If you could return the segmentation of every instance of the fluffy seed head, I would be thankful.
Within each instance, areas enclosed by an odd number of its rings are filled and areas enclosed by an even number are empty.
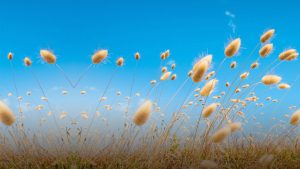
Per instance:
[[[171,74],[171,72],[167,72],[163,73],[163,74],[160,79],[162,81],[167,80]]]
[[[258,67],[259,65],[259,63],[257,62],[255,62],[251,64],[251,68],[254,69]]]
[[[43,60],[46,62],[50,64],[54,64],[56,61],[56,57],[51,51],[43,49],[44,50],[40,50],[40,54]]]
[[[240,47],[241,43],[241,42],[240,38],[236,38],[238,39],[235,39],[229,43],[225,49],[225,55],[230,58],[231,57],[233,57],[238,51]]]
[[[167,71],[167,67],[163,66],[165,67],[162,67],[161,72],[164,73]]]
[[[270,40],[274,34],[275,33],[275,29],[271,29],[267,31],[261,36],[260,40],[263,44],[264,43]]]
[[[217,103],[213,103],[209,105],[205,108],[204,109],[202,113],[202,115],[204,118],[208,118],[216,109],[218,104]]]
[[[116,62],[117,65],[119,66],[123,66],[124,62],[124,58],[123,57],[119,57]]]
[[[295,112],[293,114],[290,119],[290,124],[293,125],[298,125],[300,121],[300,109]]]
[[[161,53],[161,56],[160,56],[162,60],[164,60],[168,58],[170,54],[170,51],[168,50],[164,51],[166,52]]]
[[[151,114],[152,110],[152,103],[151,101],[147,101],[143,103],[138,109],[135,113],[133,117],[133,121],[136,125],[140,126],[144,124],[149,118]]]
[[[241,74],[240,77],[241,79],[245,79],[249,76],[249,72],[245,72]]]
[[[192,80],[196,83],[201,81],[204,75],[208,69],[211,63],[212,59],[212,55],[206,55],[206,56],[199,60],[193,67],[193,71]]]
[[[140,58],[140,53],[138,52],[136,52],[135,55],[134,55],[136,60],[139,60]]]
[[[271,85],[279,83],[281,81],[281,77],[276,75],[265,75],[262,79],[262,83],[266,85]]]
[[[155,85],[156,84],[156,80],[151,80],[150,83],[151,85]]]
[[[187,75],[189,76],[187,77],[191,77],[193,73],[192,69],[191,71],[189,71]]]
[[[224,127],[222,128],[215,133],[212,137],[212,141],[215,143],[219,143],[221,142],[230,135],[231,131],[231,128],[229,127]]]
[[[12,125],[15,121],[15,117],[11,110],[9,108],[4,102],[0,101],[0,121],[6,125],[8,126]]]
[[[218,80],[216,79],[211,79],[213,80],[208,81],[205,85],[200,92],[201,95],[204,96],[208,96],[212,93],[214,89],[216,84],[217,84]]]
[[[99,50],[92,55],[92,60],[93,64],[98,64],[102,62],[103,60],[107,58],[108,54],[108,50],[107,50],[101,49],[103,50]]]
[[[13,54],[10,52],[9,52],[7,57],[8,57],[9,60],[12,60],[13,58]]]
[[[230,68],[233,69],[235,68],[237,63],[235,62],[237,61],[233,61],[230,65]]]
[[[171,80],[176,80],[177,76],[178,75],[174,74],[171,76]]]
[[[288,57],[289,59],[289,56],[297,52],[295,49],[289,49],[287,50],[286,50],[279,54],[279,59],[282,60],[287,60]]]
[[[261,48],[259,52],[260,56],[264,58],[265,57],[270,54],[273,49],[273,44],[267,44],[265,45]]]
[[[200,82],[208,68],[208,62],[204,61],[199,61],[199,63],[197,63],[194,67],[193,71],[192,80],[197,83],[198,82]]]
[[[174,70],[176,66],[176,64],[172,64],[171,66],[171,70],[172,68]]]
[[[288,84],[286,83],[280,83],[278,86],[279,89],[288,89],[292,87]]]
[[[30,58],[26,57],[25,56],[24,61],[25,66],[31,66],[32,62],[31,62]]]
[[[231,130],[231,132],[235,132],[236,131],[241,130],[242,126],[243,125],[239,122],[234,122],[236,123],[230,123],[229,126]]]
[[[294,53],[290,55],[285,59],[288,61],[295,60],[297,57],[298,59],[299,53]]]

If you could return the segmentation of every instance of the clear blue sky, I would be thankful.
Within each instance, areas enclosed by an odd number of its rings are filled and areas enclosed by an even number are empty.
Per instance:
[[[40,97],[38,88],[29,71],[22,65],[22,61],[25,56],[29,56],[33,61],[33,69],[40,78],[50,96],[62,105],[67,105],[66,111],[77,109],[78,103],[88,105],[94,100],[92,96],[85,99],[73,97],[62,99],[58,95],[61,89],[72,90],[54,66],[43,64],[39,58],[39,49],[46,48],[53,50],[58,57],[58,64],[63,67],[68,75],[75,81],[81,71],[91,63],[90,58],[95,50],[103,48],[108,49],[110,54],[107,64],[94,67],[75,91],[94,87],[99,91],[93,97],[97,98],[101,93],[113,69],[115,60],[118,56],[124,56],[127,61],[121,73],[117,75],[113,83],[112,90],[121,90],[128,94],[128,86],[131,81],[134,64],[133,54],[138,50],[141,54],[142,58],[139,64],[139,72],[136,76],[140,79],[137,83],[136,90],[141,90],[145,93],[145,83],[152,79],[158,78],[159,53],[169,48],[171,52],[171,60],[175,61],[177,65],[178,82],[174,82],[174,86],[178,86],[185,78],[186,73],[191,67],[194,60],[202,53],[213,53],[214,68],[224,57],[223,50],[230,37],[242,37],[242,48],[238,57],[225,62],[227,64],[234,60],[242,62],[258,42],[261,34],[269,28],[276,28],[276,36],[273,41],[275,48],[273,55],[263,61],[264,65],[270,62],[283,50],[288,47],[299,48],[300,44],[299,2],[294,0],[276,1],[267,0],[263,1],[259,0],[244,1],[236,0],[189,0],[185,1],[171,0],[153,0],[149,1],[135,0],[122,1],[118,0],[101,1],[81,0],[67,0],[61,1],[55,0],[33,1],[10,0],[0,2],[0,71],[1,77],[0,90],[3,100],[6,96],[8,91],[14,91],[12,84],[11,71],[6,56],[11,50],[15,55],[14,64],[16,68],[18,88],[23,96],[27,90],[36,91]],[[283,77],[284,81],[291,83],[299,73],[299,62],[283,63],[275,72]],[[298,94],[300,81],[288,94],[282,111],[286,110],[287,105],[299,105],[299,98]],[[263,94],[262,98],[272,92],[277,98],[284,92],[262,87],[257,89]],[[218,90],[222,90],[226,79],[229,75],[229,70],[225,68],[217,76],[223,80]],[[234,18],[224,14],[227,10],[235,15]],[[229,25],[230,21],[236,26],[235,33]],[[249,63],[257,58],[257,51]],[[83,108],[77,111],[82,111],[87,108]],[[55,93],[56,88],[60,89]]]

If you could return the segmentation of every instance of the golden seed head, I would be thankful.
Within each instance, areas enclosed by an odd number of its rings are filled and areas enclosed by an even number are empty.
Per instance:
[[[279,89],[288,89],[292,87],[288,84],[286,83],[280,83],[278,86]]]
[[[140,53],[138,52],[136,52],[135,55],[134,55],[136,60],[139,60],[140,58]]]
[[[275,32],[275,29],[271,29],[267,31],[261,36],[260,40],[263,44],[264,43],[270,40],[273,36]]]
[[[265,75],[262,79],[262,83],[266,85],[271,85],[279,83],[281,81],[281,77],[276,75]]]
[[[15,121],[16,119],[13,113],[10,109],[4,102],[0,101],[0,121],[6,125],[8,126],[12,125]]]
[[[257,62],[255,62],[251,64],[251,68],[254,69],[258,67],[259,65],[259,63]]]
[[[11,60],[13,59],[13,55],[10,51],[8,54],[8,59]]]
[[[40,55],[44,61],[50,64],[54,64],[56,61],[56,57],[51,51],[44,49],[42,50],[40,50]]]
[[[171,76],[171,80],[176,80],[177,76],[178,75],[174,74]]]
[[[299,54],[300,53],[294,53],[290,55],[285,59],[288,61],[294,60],[298,58]]]
[[[231,132],[235,132],[239,130],[241,130],[242,126],[243,125],[239,122],[234,122],[236,123],[230,123],[229,126],[231,130]]]
[[[229,127],[224,127],[222,128],[215,133],[212,137],[212,141],[215,143],[219,143],[221,142],[230,135],[231,131],[231,128]]]
[[[100,63],[107,58],[108,54],[108,50],[101,49],[103,50],[99,50],[92,55],[92,60],[93,64],[98,64]]]
[[[237,63],[235,62],[237,61],[233,61],[230,65],[230,68],[233,69],[235,68]]]
[[[260,56],[264,58],[265,57],[271,53],[273,49],[273,44],[267,44],[265,45],[261,48],[259,52]]]
[[[202,113],[202,115],[204,118],[208,118],[216,109],[217,107],[217,103],[213,103],[209,105],[205,108],[204,109]]]
[[[224,52],[227,57],[229,57],[229,58],[234,56],[238,51],[240,47],[241,43],[241,39],[240,38],[236,38],[238,39],[235,39],[229,43],[225,49],[225,52]]]
[[[241,79],[245,79],[249,76],[249,72],[245,72],[241,74],[240,77]]]
[[[30,58],[26,57],[25,56],[24,61],[25,66],[31,66],[32,62],[31,62]]]
[[[286,50],[279,54],[279,59],[282,60],[287,60],[287,58],[288,58],[293,54],[297,52],[295,49],[289,49],[287,50]]]
[[[290,119],[290,124],[293,125],[298,125],[300,121],[300,110],[296,110],[298,111],[294,112]]]
[[[124,62],[124,58],[123,57],[119,57],[116,62],[117,65],[119,66],[123,66]]]
[[[167,67],[163,66],[165,67],[162,67],[161,72],[164,73],[167,71]]]
[[[213,80],[208,81],[205,85],[200,92],[201,95],[204,96],[208,96],[212,93],[214,89],[216,84],[217,84],[218,80],[216,79],[211,79]]]
[[[208,69],[212,61],[212,55],[206,55],[206,56],[200,59],[193,67],[193,71],[192,80],[197,83],[201,81],[204,75]]]

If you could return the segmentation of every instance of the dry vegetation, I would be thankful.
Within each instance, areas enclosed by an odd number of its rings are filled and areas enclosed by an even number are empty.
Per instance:
[[[107,132],[99,136],[95,131],[94,122],[99,123],[100,112],[103,107],[102,103],[107,99],[106,95],[114,75],[112,75],[99,99],[96,109],[92,112],[84,112],[80,114],[81,120],[89,120],[86,128],[78,128],[74,135],[71,131],[70,126],[62,126],[57,122],[67,117],[68,113],[64,112],[60,113],[53,111],[51,102],[37,76],[31,71],[43,95],[44,105],[36,105],[35,110],[39,111],[43,109],[48,110],[48,118],[53,118],[52,130],[36,132],[25,130],[22,118],[22,98],[18,92],[16,81],[14,79],[15,91],[18,102],[19,112],[13,113],[5,102],[0,102],[0,118],[2,123],[7,126],[2,128],[0,139],[1,152],[0,161],[1,168],[150,168],[226,168],[230,169],[239,168],[300,168],[300,149],[298,145],[297,125],[300,121],[300,110],[296,110],[294,105],[288,107],[290,115],[286,115],[289,119],[288,123],[284,122],[272,126],[260,136],[243,130],[243,128],[249,121],[247,114],[264,106],[263,102],[259,102],[259,93],[255,93],[255,89],[259,84],[267,88],[277,86],[279,91],[283,89],[282,100],[298,78],[298,76],[292,84],[280,83],[285,78],[271,73],[282,63],[296,60],[298,56],[296,49],[287,49],[280,53],[270,65],[259,66],[260,59],[270,56],[273,49],[271,40],[276,30],[270,29],[262,35],[259,43],[247,57],[246,62],[240,63],[241,67],[237,72],[236,68],[239,63],[233,60],[239,51],[241,44],[241,38],[233,39],[225,48],[225,59],[212,71],[213,55],[207,54],[196,61],[191,70],[187,72],[187,78],[169,98],[168,103],[161,104],[157,97],[152,97],[151,93],[156,93],[161,90],[155,90],[168,80],[177,80],[175,63],[168,65],[167,60],[170,56],[170,50],[161,53],[161,75],[157,80],[150,80],[150,88],[144,95],[144,103],[137,106],[135,111],[129,110],[130,105],[137,105],[132,103],[133,89],[136,80],[134,74],[132,81],[130,93],[126,98],[127,107],[124,111],[125,118],[123,128],[118,130],[117,134]],[[73,88],[77,87],[81,80],[93,65],[100,64],[108,57],[108,50],[98,50],[92,57],[92,63],[80,76],[76,83],[72,82],[62,68],[56,62],[57,58],[54,53],[49,50],[40,50],[40,56],[46,63],[54,65],[62,74]],[[218,80],[218,74],[223,66],[230,67],[233,79],[227,82]],[[253,82],[245,83],[253,71],[259,68],[261,73]],[[276,107],[280,100],[274,99],[270,96],[263,100]],[[117,67],[123,67],[125,58],[119,57],[116,62]],[[28,56],[24,60],[24,65],[31,69],[32,63]],[[14,71],[13,54],[9,53],[8,59]],[[198,115],[192,124],[188,119],[191,113]],[[224,86],[225,90],[217,93],[215,90],[218,85]],[[104,106],[106,112],[113,110],[113,104]],[[138,65],[141,55],[137,53],[133,56]],[[259,55],[251,64],[249,62],[257,51]],[[177,108],[172,112],[168,111],[170,106],[175,104]],[[188,92],[182,92],[183,88],[187,88],[188,84],[192,84]],[[176,102],[176,97],[185,98],[181,103]],[[256,105],[257,109],[247,109],[252,104]],[[224,64],[227,59],[231,60],[229,65]],[[62,95],[67,95],[69,91],[62,91]],[[115,97],[121,96],[122,92],[117,92]],[[80,94],[85,95],[87,91],[80,91]],[[27,92],[27,96],[31,96],[31,92]],[[170,112],[170,116],[163,115]],[[252,126],[252,130],[259,130]],[[103,117],[101,122],[106,123]],[[73,122],[77,125],[80,121]],[[256,50],[261,46],[260,51]]]

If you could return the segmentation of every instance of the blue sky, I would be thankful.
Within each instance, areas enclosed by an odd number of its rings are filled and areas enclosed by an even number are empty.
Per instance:
[[[159,53],[169,48],[171,52],[170,61],[174,61],[178,65],[175,71],[179,79],[170,86],[179,86],[185,78],[187,72],[200,54],[207,53],[213,54],[214,68],[224,57],[224,47],[231,38],[242,37],[242,48],[238,56],[226,61],[226,66],[235,59],[239,63],[243,61],[258,42],[260,36],[266,29],[276,28],[276,36],[273,41],[275,48],[271,56],[261,62],[266,65],[271,62],[283,50],[290,47],[300,48],[299,33],[299,2],[293,0],[279,1],[262,1],[258,0],[244,1],[232,0],[180,1],[176,0],[126,1],[116,0],[108,1],[70,0],[60,1],[56,0],[34,1],[9,0],[0,2],[0,72],[1,76],[0,91],[2,99],[6,99],[7,91],[14,91],[12,84],[11,71],[6,56],[9,51],[13,52],[15,56],[14,61],[16,72],[17,84],[21,94],[25,94],[27,90],[37,91],[38,98],[41,94],[36,83],[28,70],[23,65],[22,61],[25,56],[29,56],[33,61],[32,69],[36,72],[50,97],[56,101],[60,108],[65,106],[66,111],[93,109],[95,100],[101,93],[111,73],[115,66],[114,61],[120,56],[125,57],[125,65],[117,75],[110,90],[111,94],[119,89],[128,95],[129,85],[131,81],[135,63],[133,55],[136,51],[140,51],[142,58],[139,64],[137,76],[138,80],[135,91],[145,92],[145,84],[161,75],[158,72],[160,63]],[[109,57],[106,64],[96,66],[92,68],[77,89],[71,89],[56,68],[52,65],[43,64],[39,57],[39,50],[43,48],[51,49],[58,57],[57,63],[63,68],[73,81],[77,79],[81,71],[91,63],[90,58],[94,51],[104,48],[109,50]],[[285,82],[291,83],[298,74],[298,61],[291,63],[283,63],[274,73],[281,75]],[[287,105],[299,105],[298,93],[299,89],[299,81],[289,93],[279,110],[286,111]],[[275,88],[259,87],[257,93],[263,93],[262,98],[272,93],[276,99],[283,93]],[[97,90],[92,95],[85,98],[75,97],[79,90],[87,90],[92,88]],[[217,77],[224,83],[231,73],[225,65]],[[60,98],[60,91],[64,89],[68,90],[73,94],[67,98]],[[249,64],[258,56],[256,51]],[[225,15],[227,10],[236,17]],[[232,29],[230,22],[236,26],[234,33]],[[78,103],[86,105],[83,109]],[[223,87],[217,87],[220,92]],[[256,71],[253,76],[260,72]]]

